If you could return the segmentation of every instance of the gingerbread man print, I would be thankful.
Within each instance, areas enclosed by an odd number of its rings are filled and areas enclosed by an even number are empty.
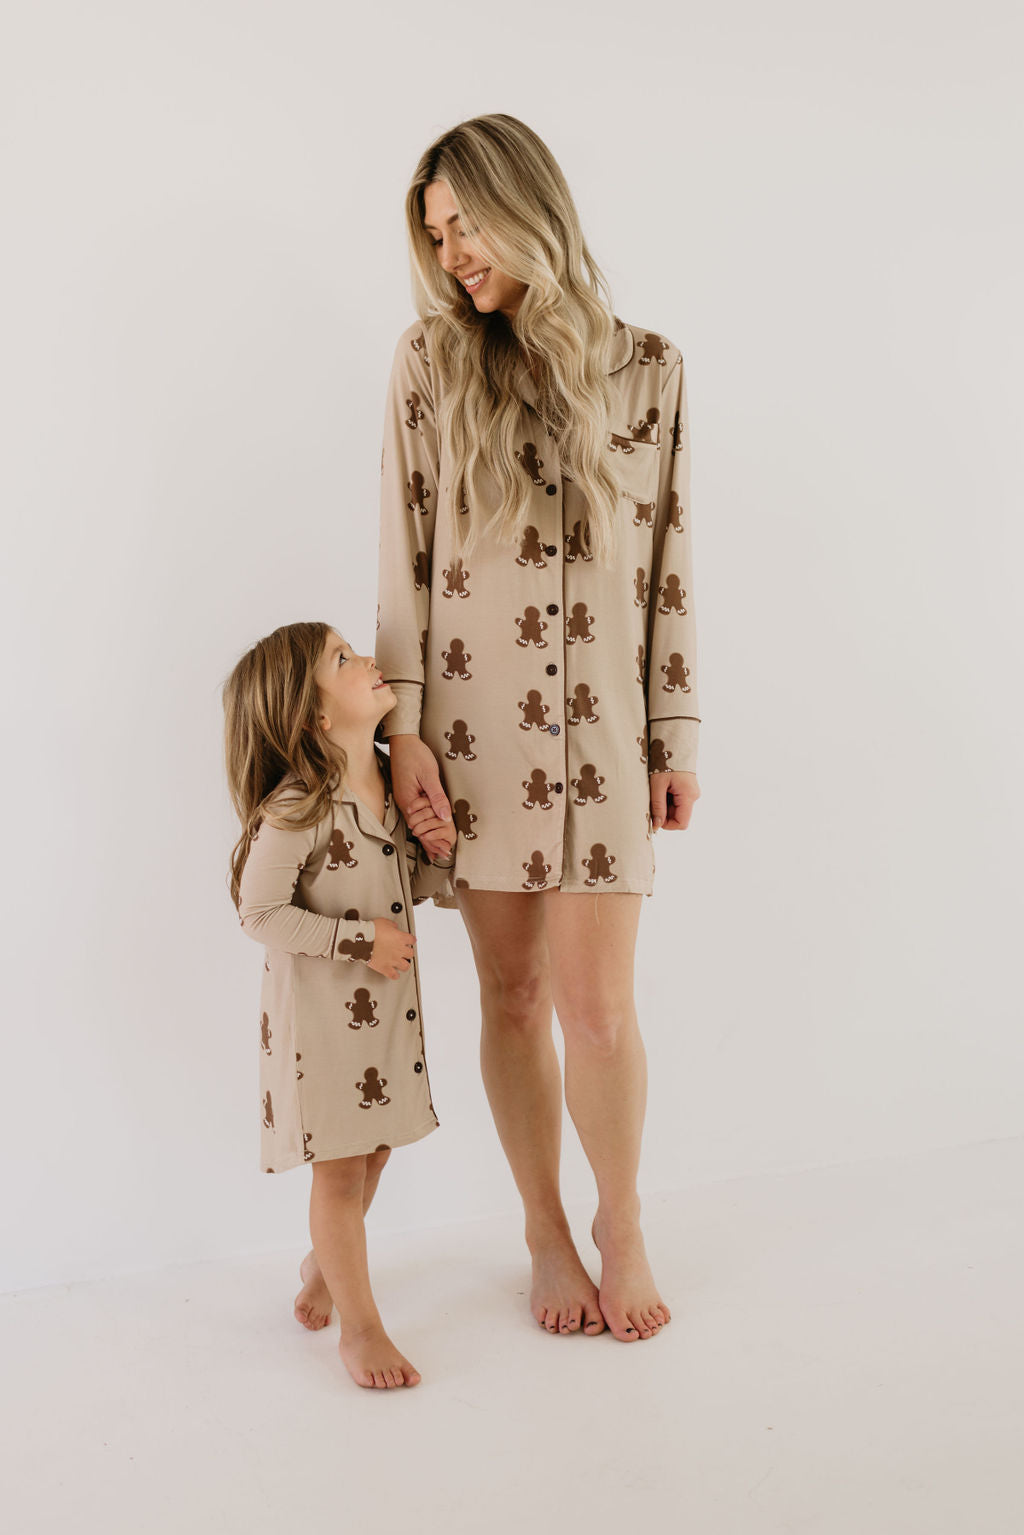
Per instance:
[[[668,525],[674,531],[681,534],[684,530],[683,521],[684,510],[679,500],[677,491],[672,490],[670,494],[668,518]]]
[[[272,1130],[275,1128],[271,1094],[268,1089],[263,1098],[263,1123],[264,1127]]]
[[[591,723],[597,722],[600,718],[596,711],[598,700],[597,696],[591,694],[589,687],[586,683],[578,683],[572,696],[566,700],[569,712],[568,721],[570,725],[577,725],[584,721]]]
[[[413,390],[406,400],[406,405],[409,412],[405,422],[406,426],[417,431],[419,421],[424,420],[424,414],[420,406],[420,396]]]
[[[637,668],[637,681],[641,686],[645,685],[646,680],[645,669],[645,646],[641,643],[638,647],[636,660]]]
[[[452,730],[443,732],[449,743],[449,748],[444,755],[449,759],[454,760],[461,755],[468,761],[476,760],[476,755],[471,748],[476,736],[468,732],[466,721],[457,719],[453,723]]]
[[[645,414],[635,425],[631,426],[631,433],[634,441],[656,444],[658,440],[658,428],[660,420],[660,410],[656,407],[650,407]]]
[[[680,615],[685,615],[687,611],[682,600],[686,595],[686,591],[681,588],[679,575],[669,574],[666,579],[665,585],[658,588],[662,600],[657,611],[663,614],[674,612]]]
[[[442,674],[444,678],[451,679],[457,676],[463,680],[470,680],[472,675],[468,669],[468,662],[473,659],[471,653],[467,653],[464,648],[464,641],[457,637],[451,640],[449,649],[440,651],[445,664],[445,669]]]
[[[634,526],[643,526],[653,528],[653,515],[655,508],[655,502],[645,503],[634,501],[634,513],[633,522]]]
[[[547,781],[545,772],[540,768],[532,770],[530,779],[522,782],[523,788],[527,790],[527,799],[522,802],[525,809],[531,809],[536,805],[545,810],[552,808],[552,803],[549,797],[550,792],[555,786]]]
[[[527,876],[523,883],[523,889],[528,890],[543,890],[547,884],[547,877],[551,870],[551,865],[544,861],[543,854],[540,850],[535,850],[532,854],[529,863],[523,862],[522,867]]]
[[[261,1021],[261,1049],[268,1055],[272,1054],[270,1042],[272,1035],[268,1013],[263,1011]]]
[[[586,543],[581,530],[583,525],[578,519],[574,524],[571,532],[565,535],[566,549],[565,559],[567,563],[574,563],[577,558],[582,558],[585,562],[593,560],[593,554],[587,551]]]
[[[515,621],[521,632],[516,641],[517,645],[525,647],[532,643],[537,648],[547,648],[548,643],[543,637],[543,632],[548,626],[546,622],[541,620],[539,609],[534,606],[526,606],[522,619],[517,617]]]
[[[414,587],[416,591],[430,587],[430,567],[427,554],[423,551],[418,551],[413,562]]]
[[[580,602],[573,605],[572,612],[567,619],[567,628],[566,643],[573,644],[578,639],[585,643],[591,643],[595,637],[590,631],[594,620],[588,613],[586,603]]]
[[[432,494],[426,486],[423,474],[417,470],[413,470],[406,488],[412,498],[407,504],[408,511],[418,511],[425,516],[428,512],[427,501]]]
[[[661,665],[661,670],[666,677],[666,681],[663,685],[663,691],[674,692],[677,688],[684,693],[690,692],[690,687],[687,680],[690,674],[690,669],[685,665],[683,656],[679,653],[671,653],[667,664]]]
[[[518,702],[518,708],[522,713],[523,717],[518,726],[524,730],[529,730],[535,726],[543,731],[547,729],[546,717],[549,712],[549,706],[543,704],[540,691],[533,689],[528,691],[526,700]]]
[[[669,761],[673,753],[666,749],[664,741],[656,737],[649,742],[649,773],[670,772]]]
[[[350,1013],[349,1028],[358,1029],[365,1023],[369,1027],[375,1027],[380,1021],[376,1015],[376,1001],[365,986],[355,989],[354,999],[346,1002],[345,1006]]]
[[[580,861],[588,871],[588,876],[583,883],[589,886],[596,885],[600,879],[609,884],[615,881],[617,877],[611,870],[611,866],[616,860],[614,856],[609,855],[604,844],[599,843],[592,845],[590,857]]]
[[[468,840],[476,840],[477,834],[471,829],[479,818],[472,811],[468,801],[464,798],[453,801],[452,806],[452,812],[453,822],[457,831]]]
[[[641,344],[641,355],[638,360],[641,366],[647,366],[654,362],[661,366],[666,366],[666,359],[664,353],[669,343],[653,333],[646,333]]]
[[[359,1108],[369,1110],[374,1103],[382,1106],[386,1105],[392,1100],[382,1091],[387,1084],[387,1079],[381,1078],[377,1068],[367,1067],[364,1073],[364,1081],[355,1083],[356,1088],[362,1095]]]
[[[515,557],[517,565],[526,566],[532,563],[536,569],[546,568],[547,561],[544,557],[544,548],[541,542],[538,529],[531,525],[525,528],[521,544],[520,553]]]
[[[572,787],[578,790],[573,802],[578,805],[585,805],[589,800],[598,803],[604,802],[607,797],[599,791],[605,780],[603,776],[597,774],[594,765],[589,763],[582,766],[580,777],[571,780]]]
[[[649,587],[643,567],[637,567],[634,582],[635,591],[634,606],[643,609],[647,607],[647,594]]]
[[[543,460],[538,458],[535,445],[531,442],[524,442],[522,451],[515,449],[515,457],[534,485],[541,486],[547,483],[540,471],[543,466]]]
[[[332,833],[328,846],[327,865],[328,870],[336,870],[342,863],[347,868],[355,868],[359,862],[352,855],[354,843],[345,839],[343,831],[336,828]]]
[[[358,933],[354,939],[344,939],[338,943],[336,952],[351,961],[358,961],[367,962],[372,956],[373,944],[363,935]]]
[[[449,598],[456,596],[460,598],[468,598],[470,594],[466,585],[470,572],[464,569],[461,558],[456,557],[453,561],[451,569],[445,569],[443,573],[447,583],[442,595]]]

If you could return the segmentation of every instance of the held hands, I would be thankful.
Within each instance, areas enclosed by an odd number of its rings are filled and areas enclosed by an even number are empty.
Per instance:
[[[402,734],[389,737],[392,780],[397,803],[407,823],[431,859],[446,855],[454,844],[455,832],[451,817],[451,808],[442,786],[438,763],[429,747],[416,735]],[[432,813],[433,820],[429,820],[420,803],[424,798]],[[420,826],[415,823],[419,816]]]
[[[413,935],[400,929],[389,919],[375,917],[375,938],[371,956],[367,962],[370,968],[387,978],[394,979],[411,967],[416,940]]]
[[[667,830],[685,829],[689,826],[694,806],[701,793],[695,773],[690,772],[657,772],[649,775],[651,811],[654,832],[663,827]]]

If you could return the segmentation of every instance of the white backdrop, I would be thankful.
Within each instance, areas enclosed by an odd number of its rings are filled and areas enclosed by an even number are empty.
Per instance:
[[[412,317],[402,217],[403,192],[419,153],[439,131],[474,113],[505,110],[528,120],[560,158],[621,315],[680,344],[689,370],[704,731],[701,804],[690,834],[659,837],[657,894],[644,904],[639,994],[652,1072],[643,1190],[1019,1134],[1020,997],[1011,939],[1019,936],[1021,479],[1019,109],[1010,72],[1021,39],[1008,5],[651,2],[641,9],[416,5],[350,9],[323,0],[21,3],[3,41],[5,696],[4,1222],[0,1284],[12,1288],[302,1243],[308,1175],[257,1173],[257,998],[261,951],[241,935],[224,884],[233,827],[221,770],[219,685],[244,646],[281,622],[324,617],[362,646],[372,644],[382,406],[394,339]],[[517,1208],[477,1074],[476,984],[459,916],[419,908],[431,1071],[442,1131],[393,1157],[373,1218],[381,1228],[425,1224]],[[570,1140],[565,1194],[582,1211],[591,1180]]]

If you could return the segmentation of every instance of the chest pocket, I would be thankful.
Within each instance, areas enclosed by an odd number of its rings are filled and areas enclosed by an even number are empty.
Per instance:
[[[608,457],[609,467],[619,483],[620,494],[636,502],[649,505],[657,500],[660,456],[658,445],[635,440],[629,435],[610,433],[608,441]]]

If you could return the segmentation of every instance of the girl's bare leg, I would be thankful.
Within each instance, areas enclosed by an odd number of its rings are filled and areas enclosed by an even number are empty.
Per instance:
[[[572,1240],[559,1191],[562,1084],[552,1033],[552,1003],[543,911],[539,895],[459,890],[458,898],[472,946],[480,983],[482,1019],[481,1062],[483,1079],[498,1134],[524,1204],[527,1242],[533,1262],[531,1309],[538,1322],[550,1332],[597,1334],[604,1326],[595,1285],[587,1273]]]
[[[384,1329],[370,1286],[363,1214],[367,1179],[367,1156],[313,1162],[310,1207],[310,1228],[316,1257],[341,1323],[339,1353],[354,1381],[360,1386],[383,1388],[417,1384],[422,1377],[393,1344]]]
[[[300,1274],[303,1284],[294,1304],[294,1315],[301,1324],[311,1331],[320,1330],[329,1324],[333,1307],[331,1297],[314,1252],[311,1248],[300,1264]],[[382,1170],[390,1154],[390,1148],[384,1148],[366,1157],[366,1179],[364,1188],[363,1211],[364,1216],[369,1208],[378,1184]]]
[[[564,894],[556,890],[543,893],[554,1003],[565,1038],[566,1103],[597,1181],[599,1204],[592,1231],[603,1261],[600,1295],[601,1312],[615,1337],[625,1342],[653,1336],[670,1318],[670,1311],[661,1299],[648,1264],[639,1222],[640,1205],[636,1187],[646,1098],[646,1058],[637,1023],[634,1001],[634,954],[642,895],[636,894]]]

